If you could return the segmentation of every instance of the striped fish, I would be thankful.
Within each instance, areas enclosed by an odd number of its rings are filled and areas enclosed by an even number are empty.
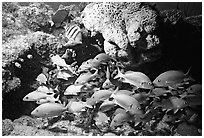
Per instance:
[[[80,27],[76,25],[69,25],[71,26],[66,26],[65,29],[65,37],[66,37],[68,41],[67,44],[69,45],[70,44],[74,44],[72,43],[77,44],[81,44],[82,42],[82,35]]]

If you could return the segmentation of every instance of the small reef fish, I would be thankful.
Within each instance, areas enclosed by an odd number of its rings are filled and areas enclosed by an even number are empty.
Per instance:
[[[14,63],[14,64],[17,68],[21,68],[21,64],[17,62]]]
[[[140,104],[136,99],[128,95],[124,94],[119,94],[116,92],[114,92],[111,96],[113,99],[114,97],[114,103],[125,109],[126,111],[133,115],[136,114],[142,114],[142,112]]]
[[[64,70],[60,70],[59,72],[58,70],[57,77],[58,79],[62,79],[67,80],[71,77],[73,77],[73,74],[71,72]]]
[[[61,103],[59,99],[59,95],[60,96],[59,94],[56,98],[54,97],[47,97],[44,99],[40,99],[35,102],[38,104],[42,104],[50,102],[55,103]]]
[[[157,77],[156,78],[153,82],[153,83],[155,86],[156,87],[168,87],[173,89],[177,89],[177,88],[182,86],[182,85],[187,83],[190,80],[194,81],[194,79],[193,78],[189,76],[189,74],[190,68],[185,75],[182,71],[174,70],[170,70],[165,72],[161,74]]]
[[[38,92],[51,93],[55,92],[53,90],[53,89],[47,87],[47,86],[42,85],[41,87],[40,85],[37,89]]]
[[[193,94],[202,96],[202,85],[200,84],[195,84],[186,89],[187,94]]]
[[[142,92],[140,93],[136,93],[130,96],[136,99],[139,103],[142,103],[147,100],[150,94],[149,94]]]
[[[57,103],[47,102],[49,103],[45,103],[40,105],[35,109],[31,112],[31,115],[38,117],[43,118],[53,117],[61,115],[66,111],[68,107],[67,106],[65,107],[64,105]]]
[[[28,59],[32,59],[33,57],[33,55],[29,54],[27,56]]]
[[[155,88],[151,91],[151,95],[156,96],[160,96],[165,95],[172,92],[170,91],[172,90],[168,90],[164,88]]]
[[[185,100],[188,106],[192,107],[200,105],[202,105],[202,96],[198,95],[186,95],[183,99]]]
[[[82,35],[80,27],[75,24],[73,25],[71,25],[67,26],[66,24],[65,29],[65,36],[68,40],[68,42],[64,45],[69,46],[73,46],[78,44],[82,44]]]
[[[106,100],[100,105],[99,110],[100,112],[104,112],[108,111],[117,105],[112,101],[109,101],[108,99]]]
[[[77,95],[77,93],[81,92],[81,88],[85,85],[73,85],[75,84],[68,86],[65,91],[64,94],[65,95]]]
[[[129,71],[125,72],[125,74],[122,73],[119,69],[118,67],[118,73],[114,78],[114,79],[121,78],[123,79],[121,81],[125,83],[128,83],[137,87],[138,88],[148,89],[152,89],[154,88],[151,81],[144,73],[140,72]]]
[[[84,73],[79,76],[76,80],[74,84],[77,85],[81,85],[86,83],[93,79],[97,76],[98,76],[98,71],[97,69],[94,73],[93,75],[91,72]]]
[[[109,66],[107,66],[106,75],[106,79],[102,86],[102,88],[106,89],[107,88],[114,88],[115,87],[113,83],[110,81],[110,77],[111,75],[109,70]]]
[[[62,59],[59,55],[55,55],[55,57],[52,53],[50,56],[50,58],[53,63],[53,65],[56,65],[60,67],[66,67],[71,73],[75,74],[75,73],[70,65],[67,65],[64,59]]]
[[[111,119],[104,113],[99,111],[95,116],[94,119],[96,122],[96,124],[109,123],[107,122]]]
[[[94,59],[92,59],[90,60],[87,61],[88,66],[89,64],[91,68],[93,68],[98,69],[102,63],[103,62],[100,62]]]
[[[130,121],[131,119],[131,115],[129,113],[125,112],[126,113],[120,113],[116,114],[110,124],[110,126],[113,130],[116,126],[117,127],[124,124],[126,122]]]
[[[113,58],[108,55],[104,53],[101,53],[99,54],[94,57],[94,61],[95,60],[98,62],[102,63],[106,63],[110,61],[111,60],[113,60]]]
[[[40,99],[46,99],[48,97],[53,97],[54,98],[55,93],[47,93],[36,91],[35,91],[28,93],[23,99],[23,101],[38,101]]]
[[[91,97],[91,98],[94,102],[94,104],[95,104],[101,101],[105,101],[106,99],[110,98],[110,97],[113,92],[109,90],[101,90],[94,92],[94,93]]]
[[[60,27],[63,21],[65,21],[66,17],[67,19],[68,11],[64,9],[60,9],[62,10],[57,10],[57,12],[52,16],[52,20],[54,23],[55,27]]]
[[[170,110],[174,109],[172,110],[177,111],[177,109],[181,109],[187,107],[188,105],[186,101],[184,99],[176,97],[171,97],[168,99],[163,99],[160,103],[156,103],[154,104],[158,107],[162,107],[163,110]]]
[[[42,73],[41,73],[37,76],[36,80],[41,84],[46,84],[47,82],[47,77]]]
[[[67,106],[69,108],[67,108],[70,113],[77,113],[82,111],[86,111],[85,110],[86,107],[91,108],[93,107],[91,106],[86,104],[86,102],[77,101],[79,102],[74,101],[70,101]]]

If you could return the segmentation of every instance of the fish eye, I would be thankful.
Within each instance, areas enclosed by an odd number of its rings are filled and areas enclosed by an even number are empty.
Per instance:
[[[39,112],[37,109],[36,112]]]
[[[158,80],[158,82],[161,82],[161,80]]]
[[[153,83],[149,82],[148,81],[148,85],[151,85]]]

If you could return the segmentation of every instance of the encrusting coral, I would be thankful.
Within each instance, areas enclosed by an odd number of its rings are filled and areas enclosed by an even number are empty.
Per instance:
[[[144,47],[145,50],[150,49],[156,46],[160,43],[157,36],[153,34],[158,24],[157,18],[159,15],[155,9],[151,6],[147,4],[142,3],[122,2],[124,3],[116,2],[106,2],[104,3],[101,2],[97,3],[92,3],[88,4],[82,12],[82,22],[87,29],[93,32],[101,32],[104,38],[108,42],[112,42],[116,44],[116,46],[104,45],[105,52],[110,55],[116,57],[126,57],[131,60],[131,53],[130,55],[131,50],[128,50],[130,45],[135,48],[140,47]],[[117,54],[118,50],[120,52]]]

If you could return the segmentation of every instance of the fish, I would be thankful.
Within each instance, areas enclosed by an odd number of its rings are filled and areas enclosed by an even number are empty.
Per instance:
[[[21,68],[21,64],[17,62],[14,63],[14,64],[17,68]]]
[[[85,103],[87,102],[83,102],[79,101],[77,102],[72,100],[72,101],[69,102],[67,106],[68,108],[67,107],[68,111],[68,112],[73,113],[77,113],[82,111],[86,111],[85,110],[86,107],[91,108],[93,107],[87,104]]]
[[[94,73],[93,75],[91,72],[84,73],[79,76],[76,80],[74,84],[77,85],[81,85],[86,83],[90,81],[91,80],[93,80],[97,75],[98,77],[98,71],[97,69]]]
[[[29,93],[25,96],[24,95],[23,101],[38,101],[40,99],[47,99],[45,98],[50,97],[54,98],[55,93],[46,93],[38,91],[33,91]]]
[[[114,88],[115,86],[110,80],[110,78],[111,74],[110,76],[109,66],[107,66],[106,75],[106,79],[102,86],[102,88]]]
[[[64,95],[77,95],[77,93],[81,92],[81,88],[85,85],[73,85],[75,84],[68,86],[64,92]]]
[[[28,59],[32,59],[33,57],[33,55],[29,54],[27,56]]]
[[[118,73],[114,78],[114,79],[121,78],[123,79],[121,81],[124,83],[128,83],[137,87],[138,88],[148,89],[152,89],[154,88],[151,81],[148,76],[147,77],[144,73],[140,72],[129,71],[125,72],[125,74],[122,73],[118,67],[117,70],[118,68]]]
[[[94,59],[92,59],[90,60],[87,61],[88,66],[89,64],[91,68],[93,68],[98,69],[102,63],[103,62],[100,62]]]
[[[154,88],[151,92],[151,96],[157,96],[155,97],[159,96],[162,96],[172,92],[173,91],[168,89],[162,88]]]
[[[31,115],[34,116],[41,118],[45,118],[58,116],[62,115],[66,110],[67,112],[67,107],[68,109],[67,105],[66,108],[64,105],[57,103],[47,102],[49,103],[45,103],[40,105],[31,112]]]
[[[144,93],[146,92],[142,92],[140,93],[136,93],[130,96],[136,99],[139,103],[142,103],[147,100],[150,94]]]
[[[46,76],[42,73],[41,73],[37,76],[36,80],[41,84],[46,84],[48,80]]]
[[[110,128],[114,129],[116,127],[123,125],[125,123],[130,121],[131,119],[131,115],[129,113],[125,112],[126,113],[120,113],[116,114],[110,124]]]
[[[95,92],[94,93],[91,97],[91,98],[94,102],[93,103],[95,104],[101,102],[99,101],[104,101],[109,98],[110,98],[110,97],[113,92],[109,90],[99,90]]]
[[[99,113],[98,111],[94,118],[94,119],[96,123],[96,125],[104,123],[109,123],[107,122],[111,119],[104,113],[99,111]]]
[[[202,96],[198,95],[187,95],[183,98],[182,99],[186,101],[187,105],[191,107],[202,105]]]
[[[123,94],[131,96],[135,93],[134,92],[127,90],[119,90],[115,93],[119,94]]]
[[[59,99],[59,95],[60,96],[59,94],[56,98],[52,97],[47,97],[44,99],[40,99],[35,102],[38,104],[42,104],[50,102],[55,103],[61,103]]]
[[[184,99],[173,96],[168,99],[163,99],[160,103],[156,103],[154,104],[158,107],[162,107],[163,110],[168,110],[166,111],[171,110],[173,109],[175,112],[179,109],[181,109],[187,107],[188,105],[186,101]]]
[[[106,63],[114,59],[108,55],[104,53],[101,53],[97,55],[94,57],[94,61],[95,60],[98,62],[102,63]],[[116,61],[115,59],[114,61]]]
[[[182,71],[176,70],[170,70],[160,74],[153,82],[154,86],[157,87],[167,87],[171,89],[176,89],[180,87],[182,87],[182,85],[187,84],[189,80],[194,81],[194,79],[193,78],[189,76],[190,68],[189,69],[185,75]]]
[[[58,79],[62,79],[67,80],[71,77],[73,77],[73,74],[71,72],[64,70],[60,70],[59,72],[58,70],[57,77]]]
[[[112,101],[109,101],[108,99],[106,100],[100,105],[99,110],[100,112],[104,112],[108,111],[117,105]]]
[[[197,95],[202,96],[202,85],[200,84],[196,84],[192,85],[186,89],[188,95],[189,94],[193,94]]]
[[[50,56],[51,62],[54,64],[52,65],[56,65],[60,67],[64,67],[68,69],[67,70],[74,74],[75,74],[75,73],[70,65],[66,64],[65,60],[60,57],[59,55],[55,55],[55,57],[52,53]]]
[[[53,89],[51,88],[47,88],[49,87],[43,85],[41,86],[40,86],[35,90],[39,92],[50,93],[54,93]]]
[[[82,35],[81,28],[75,24],[73,25],[66,25],[65,28],[65,37],[66,37],[68,41],[65,45],[68,46],[73,46],[77,44],[82,44]]]
[[[54,22],[55,27],[60,27],[62,23],[63,22],[64,22],[68,15],[68,11],[65,9],[59,9],[61,10],[57,10],[52,17],[52,21]]]
[[[126,111],[127,112],[128,112],[133,115],[136,114],[142,114],[142,112],[140,104],[136,99],[128,95],[124,94],[119,94],[115,91],[111,96],[114,100],[112,101],[116,102],[114,103],[125,109]]]

